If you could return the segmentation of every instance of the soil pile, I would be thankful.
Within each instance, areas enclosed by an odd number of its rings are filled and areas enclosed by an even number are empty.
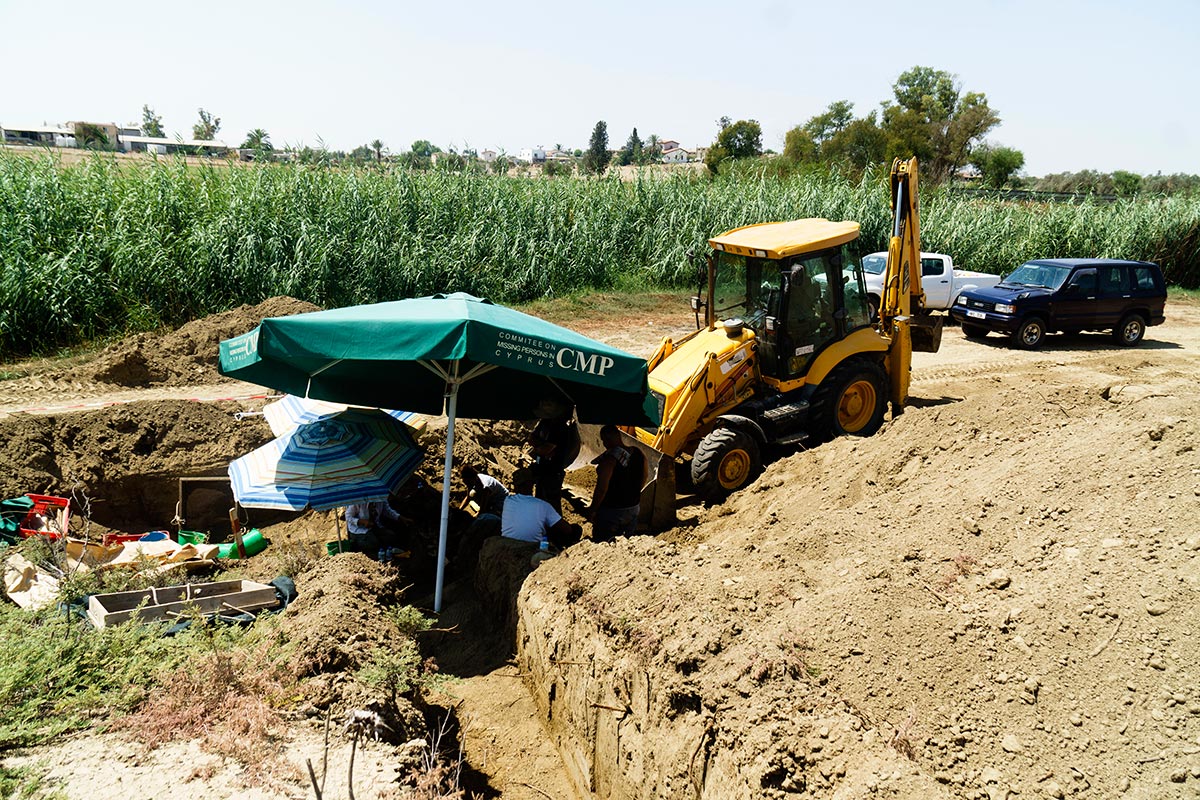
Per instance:
[[[180,386],[224,380],[217,375],[220,341],[248,332],[258,325],[263,318],[284,316],[320,310],[318,306],[289,297],[272,297],[256,305],[243,305],[229,311],[189,322],[179,329],[164,333],[143,333],[130,336],[104,350],[92,362],[55,377],[67,380],[88,380],[127,387]]]
[[[231,460],[269,441],[270,433],[265,425],[237,421],[232,414],[240,408],[230,403],[203,403],[184,401],[149,401],[118,405],[87,412],[45,416],[15,415],[0,420],[0,448],[9,467],[0,474],[0,496],[9,497],[29,492],[70,496],[72,490],[85,493],[92,503],[92,513],[97,521],[112,528],[130,523],[163,527],[174,517],[179,476],[223,475]]]
[[[772,464],[752,487],[699,514],[699,524],[657,537],[579,546],[544,564],[527,579],[520,600],[519,661],[577,787],[606,797],[940,797],[1187,796],[1200,774],[1200,580],[1200,473],[1197,356],[1169,348],[1129,352],[1106,346],[1036,354],[1011,353],[980,375],[978,363],[914,378],[915,405],[869,440],[842,439]]]
[[[318,559],[295,578],[299,596],[285,610],[282,626],[292,654],[292,671],[305,680],[302,686],[309,701],[318,709],[350,707],[378,711],[389,728],[378,731],[383,739],[399,742],[426,735],[422,715],[404,695],[423,669],[414,644],[398,627],[394,616],[388,612],[402,602],[405,588],[396,571],[356,552]],[[384,653],[394,659],[408,645],[415,656],[406,677],[395,674],[396,696],[386,683],[369,687],[360,680],[361,671]]]

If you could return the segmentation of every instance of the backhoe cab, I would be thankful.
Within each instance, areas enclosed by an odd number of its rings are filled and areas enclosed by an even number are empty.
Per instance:
[[[912,350],[936,352],[940,343],[940,318],[917,318],[911,315],[922,307],[916,160],[894,163],[890,182],[894,221],[883,296],[877,318],[872,315],[858,253],[859,223],[811,219],[753,225],[732,230],[711,239],[700,291],[692,300],[693,310],[705,316],[697,331],[676,342],[666,338],[650,361],[649,384],[663,411],[660,427],[633,429],[637,440],[675,459],[690,460],[690,477],[697,490],[714,498],[746,485],[761,467],[761,452],[767,445],[822,441],[842,434],[869,436],[881,427],[889,398],[895,416],[906,402]]]

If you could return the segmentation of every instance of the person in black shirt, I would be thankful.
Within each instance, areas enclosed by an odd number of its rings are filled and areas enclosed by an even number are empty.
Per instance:
[[[612,425],[606,425],[601,430],[600,435],[606,451],[593,462],[597,465],[597,483],[587,515],[593,524],[593,541],[606,541],[618,536],[631,536],[636,529],[641,494],[646,478],[646,461],[642,452],[636,446],[625,446],[618,429]]]
[[[547,502],[561,515],[562,509],[562,487],[566,470],[579,454],[580,442],[578,428],[573,418],[573,406],[553,398],[540,401],[534,412],[539,421],[529,439],[535,458],[532,468],[535,482],[534,496]]]

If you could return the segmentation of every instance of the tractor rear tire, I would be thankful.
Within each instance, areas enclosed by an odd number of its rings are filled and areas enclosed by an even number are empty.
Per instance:
[[[730,428],[717,428],[704,437],[697,447],[691,463],[691,480],[697,491],[710,499],[720,499],[748,484],[757,474],[762,466],[758,444],[752,436],[742,431]]]
[[[817,441],[825,441],[842,435],[869,436],[877,432],[883,423],[888,395],[888,380],[883,368],[872,361],[855,360],[837,366],[820,384],[812,396],[813,422],[811,431]]]

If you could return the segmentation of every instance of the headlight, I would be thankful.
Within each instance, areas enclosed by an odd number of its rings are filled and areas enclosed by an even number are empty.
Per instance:
[[[966,305],[967,301],[964,295],[962,293],[956,297],[955,302],[956,305]]]
[[[1016,310],[1015,305],[1009,304],[998,304],[995,305],[995,310],[997,313],[1008,314],[1014,314]]]

